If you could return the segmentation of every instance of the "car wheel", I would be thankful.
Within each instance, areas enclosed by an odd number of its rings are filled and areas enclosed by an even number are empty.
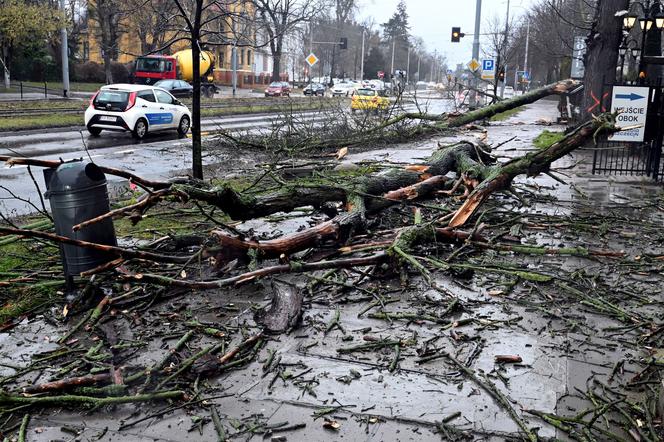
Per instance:
[[[182,138],[186,136],[189,130],[190,126],[190,120],[188,116],[184,115],[181,119],[179,123],[177,131],[180,138]]]
[[[90,134],[95,137],[98,137],[102,131],[102,129],[89,127],[87,129]]]
[[[139,140],[143,139],[147,133],[148,131],[148,125],[146,120],[142,118],[140,118],[136,123],[133,131],[132,132],[133,137]]]

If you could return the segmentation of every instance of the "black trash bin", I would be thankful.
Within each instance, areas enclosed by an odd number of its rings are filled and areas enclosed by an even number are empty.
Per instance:
[[[49,199],[56,233],[73,239],[107,245],[117,246],[117,241],[112,219],[108,218],[73,232],[72,227],[80,223],[107,213],[110,209],[106,177],[99,167],[93,163],[80,161],[62,163],[57,169],[44,170],[47,191],[45,196]],[[106,263],[115,258],[114,255],[93,249],[61,244],[60,249],[65,275],[69,284],[73,277]]]

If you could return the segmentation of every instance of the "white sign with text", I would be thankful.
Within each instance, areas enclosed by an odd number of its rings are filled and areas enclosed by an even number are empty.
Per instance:
[[[637,142],[643,142],[644,138],[650,92],[650,87],[618,86],[613,86],[613,92],[611,113],[618,113],[615,124],[619,127],[626,127],[639,126],[632,129],[615,133],[608,138],[612,141]]]

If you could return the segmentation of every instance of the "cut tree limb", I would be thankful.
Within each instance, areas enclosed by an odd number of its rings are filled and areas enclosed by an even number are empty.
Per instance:
[[[532,177],[548,171],[552,163],[573,151],[595,137],[600,133],[610,134],[619,130],[615,125],[615,119],[613,115],[607,114],[586,123],[581,126],[558,142],[546,149],[529,153],[521,157],[516,158],[502,165],[492,167],[486,173],[487,177],[478,185],[455,214],[449,223],[449,227],[458,227],[464,225],[467,221],[486,200],[494,192],[508,188],[515,177],[522,174]]]
[[[142,251],[126,249],[119,247],[100,244],[77,240],[54,234],[49,233],[23,229],[17,229],[5,227],[0,227],[0,235],[17,235],[32,238],[37,238],[59,243],[67,244],[84,248],[92,249],[108,253],[111,256],[117,256],[128,259],[143,259],[157,262],[174,263],[184,263],[189,261],[190,257],[172,256]]]

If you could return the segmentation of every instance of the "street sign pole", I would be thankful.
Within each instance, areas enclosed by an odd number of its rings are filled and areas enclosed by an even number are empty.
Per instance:
[[[481,14],[482,0],[476,0],[476,8],[475,29],[473,42],[472,59],[477,60],[479,59],[480,45],[480,38]],[[472,84],[475,90],[471,90],[471,106],[478,107],[478,95],[476,91],[478,84],[478,78],[474,74]]]

